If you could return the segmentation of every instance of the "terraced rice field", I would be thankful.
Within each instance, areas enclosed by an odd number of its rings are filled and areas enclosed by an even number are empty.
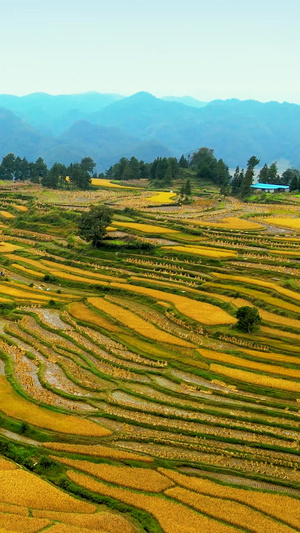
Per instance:
[[[300,207],[293,206],[292,216],[278,214],[278,207],[243,205],[226,198],[221,208],[217,199],[196,199],[190,206],[163,205],[174,200],[170,193],[140,192],[99,182],[105,200],[124,202],[117,205],[110,238],[97,250],[75,238],[60,235],[59,228],[42,225],[20,228],[17,223],[33,211],[30,203],[18,199],[0,206],[8,214],[11,206],[15,218],[6,219],[1,248],[0,306],[0,531],[81,533],[88,532],[161,533],[300,532],[300,274],[297,229]],[[236,309],[245,305],[258,308],[263,323],[250,333],[236,328]],[[93,200],[91,193],[78,192],[78,207]],[[126,202],[139,213],[121,210]],[[283,230],[285,218],[294,223]],[[49,207],[39,205],[43,216]],[[283,239],[282,232],[294,232]]]
[[[236,217],[226,217],[221,221],[215,222],[203,220],[188,220],[189,224],[205,226],[213,228],[218,228],[223,229],[243,231],[252,230],[262,230],[263,226],[261,224],[240,218]]]
[[[172,192],[158,192],[158,193],[150,197],[149,196],[149,201],[153,203],[164,204],[172,203],[173,202],[175,197],[176,197],[176,194]]]

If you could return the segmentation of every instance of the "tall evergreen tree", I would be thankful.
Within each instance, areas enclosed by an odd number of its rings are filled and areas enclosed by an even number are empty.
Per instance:
[[[214,155],[214,150],[204,147],[199,149],[196,153],[193,154],[190,165],[196,169],[198,179],[203,179],[212,181],[216,182],[217,178],[218,170],[217,160]]]
[[[277,162],[273,162],[270,166],[268,172],[268,182],[266,183],[275,184],[279,184],[280,180],[280,178],[278,172]]]
[[[140,178],[143,179],[149,179],[150,175],[150,164],[146,163],[143,162],[145,161],[140,161]]]
[[[230,175],[228,166],[226,165],[222,159],[219,159],[217,163],[216,173],[215,180],[216,184],[224,188],[229,184],[230,179]]]
[[[15,167],[15,155],[12,153],[10,153],[3,157],[2,162],[0,166],[0,179],[7,180],[12,180],[14,179]]]
[[[179,160],[179,167],[182,168],[186,168],[184,169],[188,168],[189,164],[188,165],[188,160],[186,159],[184,155],[182,155]]]
[[[298,178],[300,178],[300,172],[298,169],[292,168],[287,168],[283,173],[280,180],[283,185],[289,185],[294,177],[295,176]]]
[[[41,182],[44,187],[47,187],[55,189],[58,188],[63,188],[67,185],[66,184],[67,169],[65,165],[56,162],[49,171],[48,171],[46,176],[42,178]]]
[[[268,178],[269,180],[269,169],[267,164],[265,164],[261,169],[259,173],[258,180],[259,183],[265,183],[265,184],[269,183]]]
[[[295,175],[294,175],[290,183],[289,188],[290,192],[292,192],[298,190],[299,190],[300,184],[300,179]]]
[[[38,179],[37,181],[38,181],[46,177],[48,170],[47,166],[44,161],[40,156],[36,161],[35,164],[35,174]],[[31,176],[31,180],[33,179]]]
[[[130,173],[130,179],[138,180],[141,176],[141,173],[140,164],[137,158],[133,156],[133,158],[132,156],[129,163]]]
[[[240,172],[239,166],[237,166],[231,183],[232,190],[232,194],[234,195],[238,195],[240,191],[241,184],[243,176],[242,173],[244,171]]]
[[[248,161],[247,168],[245,175],[242,180],[241,185],[240,191],[240,195],[243,199],[250,195],[251,191],[251,187],[253,183],[254,175],[254,168],[258,163],[259,165],[259,160],[256,156],[252,156]]]

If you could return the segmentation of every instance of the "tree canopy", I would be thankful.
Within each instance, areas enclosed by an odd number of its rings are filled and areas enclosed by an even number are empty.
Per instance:
[[[245,306],[241,306],[237,311],[236,316],[238,320],[237,324],[237,328],[242,331],[248,333],[253,332],[256,326],[261,323],[261,318],[258,309],[255,307]]]
[[[88,212],[82,214],[79,224],[79,230],[78,235],[82,238],[88,242],[92,242],[93,247],[98,247],[106,233],[107,226],[111,223],[112,217],[111,210],[105,206],[102,205],[98,206],[92,206]]]

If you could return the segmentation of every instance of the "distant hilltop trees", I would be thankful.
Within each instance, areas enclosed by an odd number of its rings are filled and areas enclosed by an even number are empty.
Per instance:
[[[189,197],[191,178],[195,183],[210,182],[220,188],[220,194],[226,195],[230,194],[245,199],[251,194],[251,187],[254,182],[255,169],[261,161],[254,155],[249,158],[245,169],[236,168],[233,177],[230,173],[228,166],[223,160],[215,157],[213,149],[203,147],[189,156],[182,155],[179,160],[175,157],[158,157],[149,164],[133,156],[129,159],[122,157],[119,162],[109,167],[107,171],[98,175],[95,171],[96,165],[92,158],[88,157],[83,158],[80,163],[74,163],[67,166],[56,161],[50,169],[40,156],[35,162],[29,162],[25,157],[21,158],[10,153],[3,157],[0,167],[0,180],[30,181],[52,189],[65,189],[76,188],[84,190],[91,188],[92,178],[102,178],[112,180],[148,180],[151,188],[160,189],[166,189],[171,188],[177,179],[190,183],[184,194]],[[292,168],[286,169],[280,177],[276,161],[270,165],[264,164],[258,175],[258,183],[290,186],[290,191],[300,190],[300,170]],[[183,187],[180,192],[183,194]]]

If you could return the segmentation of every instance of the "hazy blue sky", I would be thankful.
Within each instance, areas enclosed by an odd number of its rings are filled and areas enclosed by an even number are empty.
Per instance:
[[[24,94],[39,91],[55,94],[91,91],[112,92],[128,95],[143,90],[151,92],[157,96],[170,95],[190,95],[203,100],[231,98],[288,101],[300,103],[300,0],[0,0],[0,80],[0,93]]]

